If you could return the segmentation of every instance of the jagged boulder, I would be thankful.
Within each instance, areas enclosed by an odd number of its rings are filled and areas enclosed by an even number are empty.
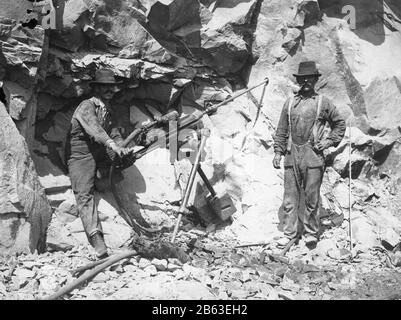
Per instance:
[[[45,248],[46,230],[51,219],[52,211],[38,178],[24,138],[20,135],[15,125],[10,117],[7,113],[4,105],[0,102],[0,117],[1,121],[0,130],[0,173],[1,171],[0,183],[0,253],[6,253],[37,250],[42,253]]]
[[[341,176],[345,177],[349,175],[349,161],[351,158],[351,169],[353,178],[358,178],[360,174],[364,172],[364,167],[367,163],[369,166],[374,163],[383,169],[385,167],[384,163],[389,163],[387,159],[390,154],[393,153],[392,148],[395,143],[400,137],[400,132],[396,129],[390,130],[379,136],[370,136],[365,134],[359,129],[355,127],[351,127],[351,146],[352,150],[350,159],[349,151],[350,133],[349,128],[347,128],[344,137],[339,146],[330,148],[326,151],[326,163],[333,166],[333,167]]]
[[[46,59],[41,57],[46,57],[48,45],[43,28],[39,27],[32,29],[21,25],[25,18],[27,9],[32,9],[32,5],[28,1],[20,0],[13,1],[5,0],[0,3],[0,23],[1,27],[0,50],[0,59],[5,65],[6,72],[3,85],[7,92],[8,109],[20,132],[25,138],[30,149],[32,144],[34,132],[34,125],[36,114],[37,101],[35,93],[37,89],[38,81],[44,78],[43,72]]]
[[[211,68],[221,75],[239,72],[246,64],[251,55],[249,48],[252,40],[252,31],[254,27],[254,14],[257,8],[257,0],[223,1],[201,4],[196,0],[186,1],[178,0],[160,1],[148,2],[146,13],[140,10],[136,11],[141,17],[143,27],[167,50],[179,56],[196,61]],[[183,16],[181,12],[187,12]]]
[[[366,97],[367,115],[372,128],[381,131],[381,130],[398,128],[400,126],[401,116],[400,106],[401,104],[401,74],[400,77],[393,76],[393,77],[384,79],[376,78],[369,86],[366,90],[365,99]]]
[[[252,39],[252,33],[255,21],[252,22],[257,5],[257,0],[242,0],[240,1],[217,1],[208,9],[213,13],[210,21],[202,27],[201,34],[201,53],[203,63],[214,68],[220,75],[239,72],[247,63],[251,57],[251,53],[249,49]]]
[[[138,1],[120,1],[116,2],[88,0],[70,0],[65,5],[63,18],[64,26],[62,31],[51,31],[50,44],[66,51],[74,52],[95,49],[115,54],[123,58],[141,58],[151,61],[162,63],[176,63],[178,57],[196,61],[213,68],[220,74],[235,73],[243,68],[251,55],[249,48],[252,37],[253,20],[257,5],[257,0],[223,1],[215,2],[207,7],[196,0],[149,1],[142,3]]]
[[[399,141],[396,141],[391,149],[387,149],[387,151],[383,154],[379,165],[377,170],[379,175],[383,174],[387,176],[397,185],[401,179],[400,170],[400,162],[399,160],[401,156],[401,145]],[[400,190],[396,190],[394,195],[396,195],[394,200],[401,206],[401,194]],[[399,210],[396,210],[397,215],[398,214]]]

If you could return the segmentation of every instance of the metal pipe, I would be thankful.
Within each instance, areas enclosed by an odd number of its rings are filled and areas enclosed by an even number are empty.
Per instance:
[[[352,120],[350,117],[349,124],[349,211],[348,215],[349,223],[349,235],[350,245],[351,259],[353,258],[352,249],[353,249],[352,242],[352,230],[351,213],[352,209],[351,208],[352,205],[351,200],[352,195],[351,191],[352,171],[351,149],[351,124]]]
[[[67,285],[62,288],[57,292],[49,296],[42,299],[43,300],[55,300],[72,291],[80,286],[84,283],[94,278],[97,274],[101,272],[108,267],[114,264],[123,259],[132,257],[138,254],[135,250],[131,250],[123,253],[112,256],[107,259],[101,264],[95,267],[94,269],[87,272],[82,275],[71,283]]]
[[[250,91],[264,84],[266,85],[269,83],[269,79],[270,78],[266,77],[263,82],[260,83],[251,87],[251,88],[246,89],[241,92],[240,92],[218,104],[217,105],[208,107],[203,113],[204,114],[212,113],[213,112],[223,105],[224,105],[232,101]]]
[[[211,184],[206,175],[201,167],[201,165],[199,165],[197,170],[199,174],[206,186],[210,193],[212,197],[216,196],[216,193],[214,189]]]

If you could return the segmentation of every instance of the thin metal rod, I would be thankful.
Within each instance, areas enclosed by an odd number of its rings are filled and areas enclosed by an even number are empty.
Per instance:
[[[212,113],[222,106],[249,92],[262,85],[266,85],[269,83],[269,79],[270,78],[266,77],[263,82],[260,83],[251,87],[252,88],[245,89],[242,91],[227,99],[216,105],[208,107],[204,112],[203,110],[203,115]]]
[[[253,127],[253,128],[255,127],[260,114],[261,110],[263,106],[263,102],[266,90],[266,88],[268,84],[268,80],[267,79],[263,87],[262,93],[260,97],[260,100],[257,106],[257,111],[254,122]]]
[[[211,184],[206,175],[201,167],[201,165],[199,165],[197,169],[198,173],[202,179],[210,193],[212,197],[216,196],[216,193],[214,189]]]
[[[348,217],[349,221],[349,233],[350,245],[351,259],[353,258],[352,249],[353,248],[352,241],[352,221],[351,223],[352,204],[351,200],[352,196],[351,188],[352,176],[352,164],[351,155],[352,151],[351,146],[351,124],[352,120],[350,117],[349,124],[349,213]]]

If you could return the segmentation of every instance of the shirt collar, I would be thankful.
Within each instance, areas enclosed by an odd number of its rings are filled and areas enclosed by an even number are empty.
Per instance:
[[[106,108],[108,107],[98,98],[94,96],[95,97],[90,98],[89,100],[90,100],[96,105],[109,112],[110,114],[111,112],[110,108]]]
[[[90,100],[96,105],[104,108],[105,106],[105,105],[100,99],[96,97],[93,97],[88,100]]]

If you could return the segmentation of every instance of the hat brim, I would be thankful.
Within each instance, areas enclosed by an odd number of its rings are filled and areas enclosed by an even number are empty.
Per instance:
[[[121,84],[124,82],[122,81],[118,81],[110,82],[104,81],[106,82],[102,81],[94,81],[90,82],[90,85],[112,85]]]
[[[317,73],[314,73],[310,74],[293,74],[294,77],[308,77],[312,76],[319,77],[323,74]]]

